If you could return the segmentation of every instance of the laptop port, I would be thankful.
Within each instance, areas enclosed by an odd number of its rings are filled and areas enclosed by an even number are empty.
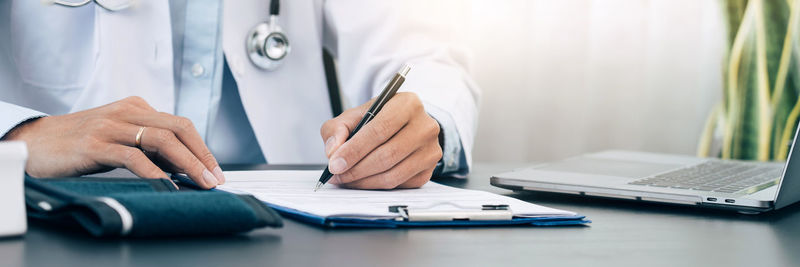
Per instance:
[[[716,202],[717,200],[718,199],[713,197],[709,197],[708,196],[707,201]]]
[[[725,199],[725,202],[728,203],[735,203],[735,200],[733,199]]]

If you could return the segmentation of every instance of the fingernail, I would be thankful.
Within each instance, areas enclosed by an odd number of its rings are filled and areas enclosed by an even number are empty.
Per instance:
[[[339,176],[340,175],[335,175],[331,178],[333,179],[330,179],[328,183],[335,185],[337,185],[341,184],[341,182]]]
[[[333,173],[340,173],[344,171],[346,169],[347,165],[346,161],[342,158],[338,157],[334,159],[329,163],[329,170]]]
[[[333,148],[335,140],[335,136],[332,136],[328,138],[325,143],[325,147],[326,155],[330,155],[331,151]]]
[[[218,184],[224,184],[226,180],[226,179],[220,167],[218,166],[214,168],[213,173],[216,178],[218,182]]]
[[[218,182],[216,178],[212,174],[209,170],[205,169],[203,172],[203,177],[206,182],[210,187],[214,187],[216,186]]]

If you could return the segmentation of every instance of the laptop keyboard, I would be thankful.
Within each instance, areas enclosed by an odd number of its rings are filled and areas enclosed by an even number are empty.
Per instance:
[[[706,191],[710,191],[726,193],[736,193],[742,191],[741,193],[750,193],[755,192],[770,186],[776,184],[781,174],[782,168],[766,166],[748,163],[720,161],[709,161],[697,165],[650,177],[628,183],[632,185],[637,185]]]

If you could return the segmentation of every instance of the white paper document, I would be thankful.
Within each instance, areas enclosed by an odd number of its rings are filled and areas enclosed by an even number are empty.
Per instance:
[[[394,218],[398,215],[389,211],[388,206],[405,205],[410,208],[464,207],[479,208],[483,205],[507,205],[516,217],[562,216],[572,216],[576,213],[541,206],[504,196],[482,191],[461,189],[430,182],[418,189],[376,190],[356,190],[340,188],[334,185],[326,185],[315,193],[313,189],[322,171],[225,171],[226,183],[216,188],[234,193],[250,193],[260,200],[271,204],[312,214],[323,217],[347,217],[375,219]]]

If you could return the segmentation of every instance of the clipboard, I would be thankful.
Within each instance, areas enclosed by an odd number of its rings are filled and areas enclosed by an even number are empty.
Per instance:
[[[479,212],[469,211],[444,214],[440,212],[423,210],[411,211],[412,215],[408,217],[401,216],[394,219],[371,219],[344,217],[325,217],[264,202],[269,206],[285,217],[309,224],[332,228],[404,228],[427,227],[468,227],[491,226],[565,226],[584,225],[592,222],[582,215],[566,216],[525,217],[491,218],[497,215],[490,211]],[[417,220],[415,216],[424,217],[437,216],[438,220]],[[442,216],[450,216],[443,219]]]
[[[592,223],[585,216],[572,212],[555,209],[533,204],[509,197],[482,191],[455,188],[431,182],[419,189],[383,190],[351,190],[330,186],[318,192],[313,192],[312,187],[319,175],[319,171],[287,171],[234,171],[225,173],[227,180],[224,185],[218,186],[218,190],[239,193],[251,194],[287,218],[318,226],[330,228],[383,228],[438,227],[498,226],[550,226],[581,225]]]

